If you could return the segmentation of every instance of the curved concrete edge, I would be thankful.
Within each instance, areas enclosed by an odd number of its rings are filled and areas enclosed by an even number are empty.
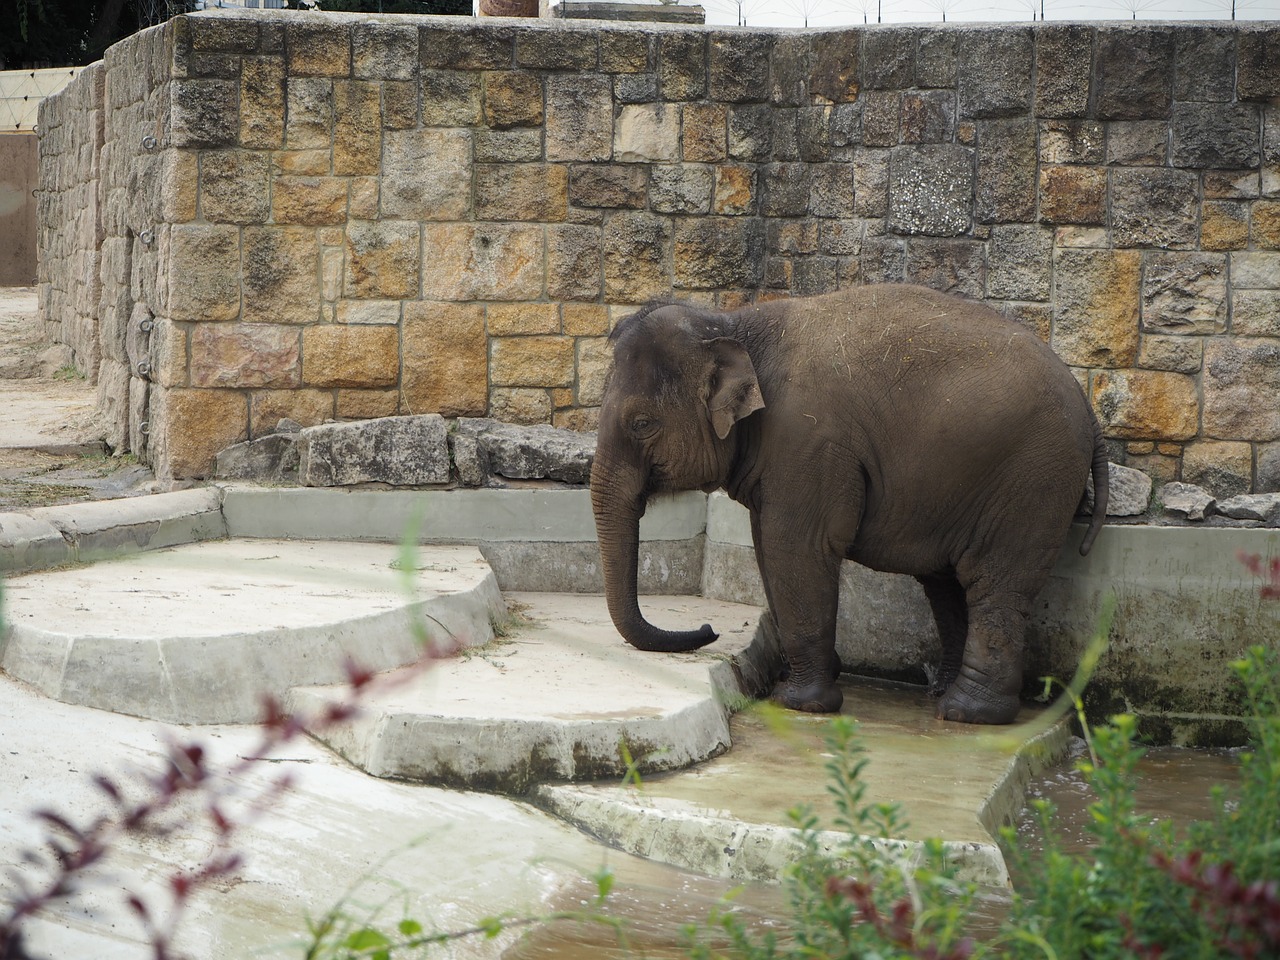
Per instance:
[[[1069,754],[1072,735],[1070,718],[1064,715],[1039,734],[1023,742],[1010,759],[1003,777],[995,784],[978,812],[979,821],[993,839],[998,839],[1002,827],[1012,826],[1027,803],[1027,790],[1032,779],[1062,762]]]
[[[131,552],[227,537],[227,525],[222,514],[222,491],[211,487],[146,496],[37,508],[18,513],[0,514],[0,572],[15,573],[46,569],[67,563],[92,561]]]
[[[674,866],[741,882],[780,882],[786,869],[803,854],[805,847],[800,829],[721,818],[695,810],[653,801],[637,790],[628,790],[626,799],[601,796],[573,783],[537,786],[531,797],[534,803],[599,840],[622,851]],[[846,855],[850,844],[870,843],[878,858],[896,860],[908,868],[924,864],[926,853],[923,842],[851,836],[835,831],[819,831],[816,838],[819,852],[830,859],[835,869],[852,869],[856,863]],[[991,886],[1009,886],[1009,873],[996,843],[945,841],[942,855],[960,880]]]
[[[0,642],[0,667],[9,675],[62,702],[172,723],[195,724],[250,723],[262,719],[266,697],[284,699],[291,688],[304,685],[344,683],[346,660],[379,673],[415,662],[423,655],[423,645],[444,650],[486,644],[494,638],[494,627],[507,619],[507,608],[492,571],[488,569],[469,589],[415,600],[411,596],[392,610],[309,627],[268,629],[261,632],[159,639],[67,635],[15,624]]]

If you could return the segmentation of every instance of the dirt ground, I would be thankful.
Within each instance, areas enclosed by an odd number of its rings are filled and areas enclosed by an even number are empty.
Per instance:
[[[30,287],[0,288],[0,512],[151,492],[152,471],[129,456],[111,457],[94,416],[97,388],[72,367],[69,349],[46,342],[38,319],[36,291]]]

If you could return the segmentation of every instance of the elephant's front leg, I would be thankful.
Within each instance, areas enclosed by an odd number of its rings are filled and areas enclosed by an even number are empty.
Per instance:
[[[835,644],[839,583],[839,559],[828,551],[803,542],[794,532],[763,521],[753,511],[752,526],[758,562],[768,601],[777,626],[783,651],[789,666],[789,674],[775,689],[773,698],[789,708],[813,712],[837,712],[844,698],[836,681],[840,670]]]

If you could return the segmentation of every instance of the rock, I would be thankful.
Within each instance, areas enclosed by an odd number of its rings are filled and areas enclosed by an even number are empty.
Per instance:
[[[543,425],[519,426],[485,418],[459,418],[449,440],[460,481],[469,486],[481,486],[494,476],[510,479],[550,479],[575,484],[588,484],[595,450],[595,436]]]
[[[1109,475],[1107,516],[1135,516],[1145,512],[1149,503],[1152,487],[1151,477],[1140,471],[1109,462]],[[1091,475],[1087,482],[1085,496],[1086,510],[1092,510],[1094,499],[1094,487]]]
[[[297,434],[302,429],[302,425],[298,422],[288,417],[284,417],[279,419],[274,431],[275,434]]]
[[[302,429],[297,435],[299,455],[299,481],[306,486],[331,486],[370,482],[379,482],[402,486],[442,483],[449,481],[449,464],[445,422],[437,413],[341,423],[328,423]]]
[[[261,438],[232,445],[219,452],[215,458],[215,476],[220,479],[257,481],[262,482],[287,482],[296,480],[299,463],[299,456],[295,433],[278,432]]]
[[[1197,485],[1174,481],[1166,484],[1161,489],[1160,497],[1166,513],[1183,514],[1190,520],[1203,520],[1216,501],[1212,494]]]
[[[1243,494],[1217,502],[1216,512],[1233,519],[1263,521],[1280,520],[1280,493],[1265,493],[1261,494]]]

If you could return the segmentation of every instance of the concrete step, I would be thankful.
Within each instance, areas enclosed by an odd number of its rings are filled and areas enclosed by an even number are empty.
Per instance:
[[[313,734],[358,767],[376,776],[517,794],[544,780],[620,779],[633,767],[645,773],[684,768],[723,753],[730,747],[729,720],[732,711],[765,690],[778,665],[778,655],[760,630],[760,608],[687,596],[642,598],[646,615],[657,625],[676,629],[713,621],[722,629],[719,641],[702,651],[666,655],[641,652],[623,643],[610,621],[603,597],[589,595],[512,593],[506,598],[514,614],[507,632],[488,645],[395,677],[363,702],[362,715],[349,725]],[[301,716],[317,716],[341,691],[334,688],[294,689],[287,704]]]
[[[56,700],[176,723],[243,723],[261,719],[264,693],[280,697],[297,685],[342,682],[346,657],[369,669],[384,672],[419,658],[419,638],[442,644],[452,638],[465,645],[483,645],[494,638],[493,624],[504,622],[507,610],[491,570],[475,547],[423,546],[412,550],[409,573],[395,544],[236,539],[196,543],[12,577],[5,585],[7,633],[0,639],[0,667]]]

